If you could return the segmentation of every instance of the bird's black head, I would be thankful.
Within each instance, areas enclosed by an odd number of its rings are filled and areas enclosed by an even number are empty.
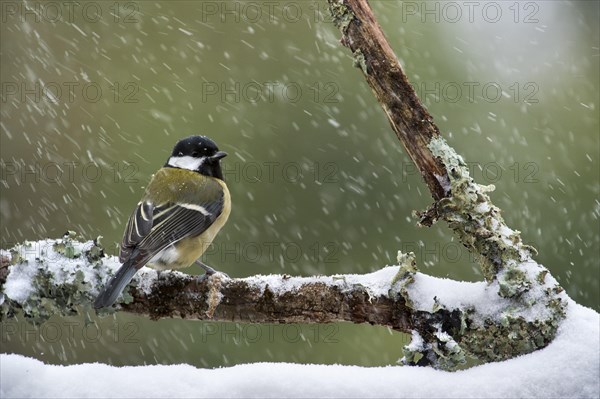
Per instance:
[[[166,167],[171,167],[192,170],[207,176],[211,176],[223,180],[223,174],[220,164],[220,160],[228,154],[220,150],[212,140],[205,136],[191,136],[181,140],[175,145],[172,153],[165,166]]]

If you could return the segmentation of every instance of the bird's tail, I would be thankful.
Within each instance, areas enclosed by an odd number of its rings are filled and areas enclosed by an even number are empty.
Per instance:
[[[137,270],[134,264],[133,260],[129,260],[121,266],[117,272],[99,294],[94,303],[94,307],[95,309],[111,306],[122,292],[127,285],[132,279]]]

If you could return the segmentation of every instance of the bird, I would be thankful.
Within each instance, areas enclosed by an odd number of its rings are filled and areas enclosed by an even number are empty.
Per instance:
[[[142,197],[128,220],[120,246],[119,260],[122,265],[99,294],[94,303],[96,309],[112,306],[138,270],[146,265],[159,271],[187,267],[195,263],[206,271],[205,276],[216,272],[199,260],[228,219],[231,211],[231,196],[223,177],[220,161],[228,154],[219,150],[214,141],[207,137],[197,135],[185,138],[178,141],[164,166],[153,175]]]

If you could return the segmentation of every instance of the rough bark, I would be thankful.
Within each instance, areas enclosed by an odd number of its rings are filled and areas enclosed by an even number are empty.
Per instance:
[[[149,295],[138,288],[130,291],[134,299],[131,303],[121,305],[123,310],[130,313],[146,315],[154,319],[176,317],[203,320],[260,323],[328,323],[344,321],[386,326],[401,331],[409,331],[413,329],[412,310],[407,307],[402,296],[392,299],[386,296],[372,297],[365,286],[356,286],[350,290],[346,290],[307,278],[295,278],[299,283],[298,289],[279,291],[268,288],[262,289],[243,279],[230,279],[217,275],[198,283],[196,277],[180,274],[169,274],[167,278],[159,280]],[[271,283],[283,285],[289,276],[270,276]],[[343,275],[336,277],[343,279]]]
[[[445,165],[427,148],[432,138],[439,136],[439,131],[431,116],[421,103],[375,18],[367,0],[328,0],[334,22],[342,31],[341,43],[352,51],[355,65],[361,69],[366,80],[386,114],[392,128],[408,154],[419,170],[433,197],[437,201],[447,196],[449,179]]]

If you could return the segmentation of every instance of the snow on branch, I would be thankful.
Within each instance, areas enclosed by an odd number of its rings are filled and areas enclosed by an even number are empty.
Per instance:
[[[327,323],[343,321],[387,326],[395,330],[413,333],[413,341],[404,348],[406,364],[431,364],[440,368],[453,368],[470,356],[487,361],[506,359],[548,345],[559,325],[550,304],[555,298],[547,294],[557,283],[550,278],[536,290],[530,290],[523,299],[531,304],[525,308],[519,301],[498,296],[499,284],[468,283],[430,277],[417,272],[413,254],[399,254],[399,265],[385,268],[370,274],[299,277],[283,275],[255,276],[235,280],[218,273],[205,280],[178,272],[157,272],[144,266],[118,301],[118,310],[148,316],[153,319],[176,317],[198,320],[234,321],[256,323]],[[70,315],[90,310],[92,302],[102,286],[120,265],[116,257],[105,256],[102,248],[97,241],[79,242],[73,234],[67,234],[61,239],[25,243],[1,254],[4,267],[0,269],[1,315],[3,319],[21,312],[34,323],[41,323],[54,314]],[[99,312],[115,312],[111,309]]]
[[[205,279],[175,271],[157,272],[144,266],[137,274],[118,302],[120,311],[146,315],[153,319],[177,317],[199,320],[212,320],[263,323],[327,323],[343,321],[383,325],[402,331],[410,331],[412,327],[411,312],[401,295],[390,295],[394,278],[398,272],[399,267],[387,267],[371,274],[304,277],[293,277],[286,275],[255,276],[241,279],[232,279],[219,272]],[[23,243],[8,251],[2,251],[4,267],[0,276],[2,291],[2,316],[7,317],[20,310],[33,322],[42,323],[53,314],[76,314],[81,306],[89,308],[102,286],[120,266],[117,258],[105,256],[102,248],[97,241],[80,242],[72,235],[65,235],[62,239]],[[99,310],[99,312],[114,312],[114,310]]]

